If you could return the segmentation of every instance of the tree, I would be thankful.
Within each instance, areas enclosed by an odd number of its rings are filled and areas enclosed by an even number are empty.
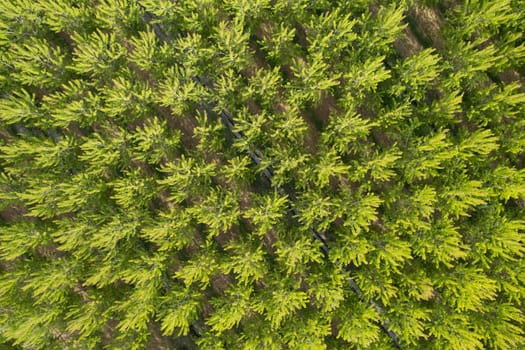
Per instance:
[[[404,178],[409,182],[425,179],[429,177],[436,176],[439,170],[443,168],[443,163],[456,157],[456,153],[451,147],[451,142],[447,138],[447,131],[444,130],[437,133],[418,140],[414,145],[413,156],[404,162]]]
[[[297,44],[294,44],[293,40],[296,34],[295,28],[291,27],[285,22],[280,22],[269,28],[270,33],[259,41],[265,51],[269,59],[284,64],[291,63],[291,57],[295,56],[295,52],[299,51]]]
[[[327,264],[319,264],[317,269],[312,269],[312,272],[305,279],[308,284],[308,291],[313,296],[314,300],[313,304],[323,313],[329,313],[337,309],[341,303],[345,300],[344,290],[345,290],[346,275],[337,265]]]
[[[512,349],[520,346],[525,342],[523,329],[515,325],[524,323],[523,312],[509,303],[496,301],[489,304],[489,311],[474,319],[474,327],[477,334],[484,334],[484,344],[497,349]]]
[[[248,41],[249,35],[244,32],[243,21],[237,16],[236,19],[229,23],[225,21],[221,21],[215,29],[215,32],[213,36],[217,46],[216,54],[219,61],[223,67],[240,70],[248,64],[247,58],[249,51]]]
[[[211,184],[211,179],[216,173],[216,165],[213,163],[206,163],[198,158],[188,157],[187,158],[183,153],[180,158],[174,161],[161,166],[160,171],[168,175],[164,178],[158,179],[157,182],[161,187],[170,191],[170,195],[169,199],[175,202],[181,202],[187,198],[193,191],[199,193],[198,189],[202,186]]]
[[[34,4],[45,13],[44,20],[45,24],[49,26],[53,31],[58,33],[61,32],[69,33],[82,32],[84,33],[92,31],[97,24],[94,14],[95,14],[95,9],[87,3],[82,2],[73,4],[63,0],[44,0]]]
[[[349,171],[350,167],[342,162],[339,156],[334,152],[326,152],[319,159],[315,159],[313,163],[312,169],[305,172],[305,178],[309,178],[309,174],[312,178],[312,182],[318,187],[323,188],[327,187],[332,179],[341,180]]]
[[[438,306],[433,309],[430,323],[428,327],[428,334],[433,337],[429,345],[437,348],[460,349],[479,349],[483,347],[481,334],[473,331],[467,315],[460,313],[447,311],[443,306]]]
[[[207,226],[209,230],[210,238],[228,230],[237,223],[240,213],[238,200],[233,193],[224,191],[224,189],[218,187],[213,189],[212,189],[205,199],[200,203],[190,209],[190,212],[197,221]]]
[[[142,20],[144,10],[137,2],[130,2],[123,0],[104,0],[98,4],[96,12],[100,27],[114,30],[115,31],[122,31],[126,34],[135,33],[145,25]]]
[[[125,48],[117,42],[115,35],[104,33],[100,29],[89,35],[82,35],[77,33],[72,37],[77,45],[73,59],[73,64],[67,68],[77,73],[90,75],[96,78],[103,78],[112,77],[118,71],[126,53]]]
[[[264,313],[266,320],[270,322],[270,326],[272,330],[277,330],[282,324],[285,319],[292,316],[296,311],[306,307],[308,299],[307,294],[299,289],[299,283],[289,277],[276,275],[270,276],[268,280],[272,281],[272,285],[264,289],[258,294],[254,296],[255,300],[252,308],[259,313]]]
[[[188,261],[173,275],[175,277],[183,281],[185,286],[188,288],[194,283],[198,283],[199,287],[203,289],[209,285],[211,276],[218,272],[219,266],[217,253],[211,241],[207,241],[199,254]]]
[[[224,141],[223,137],[224,127],[220,120],[213,120],[209,117],[205,110],[203,114],[199,113],[196,117],[197,125],[193,130],[193,134],[194,138],[198,139],[199,143],[197,147],[200,151],[205,152],[218,152],[224,148]]]
[[[322,93],[329,93],[331,89],[339,84],[340,74],[334,74],[328,71],[328,64],[323,59],[320,52],[311,55],[311,59],[308,63],[297,59],[291,67],[295,77],[294,81],[288,84],[292,105],[300,105],[304,104],[311,105],[315,105],[320,101]]]
[[[341,306],[337,311],[337,316],[340,321],[337,332],[337,337],[346,341],[360,348],[367,348],[379,339],[379,328],[376,323],[379,319],[379,317],[373,308],[363,303],[357,302],[350,307],[346,304]]]
[[[34,38],[23,43],[11,45],[12,56],[10,57],[14,70],[11,76],[16,79],[23,85],[29,86],[55,88],[62,84],[68,76],[66,67],[69,63],[69,59],[63,49],[59,46],[52,46],[47,42],[38,38]]]
[[[270,230],[278,226],[286,213],[286,206],[288,202],[287,196],[282,196],[275,192],[274,191],[273,195],[257,196],[254,199],[254,206],[246,210],[244,216],[254,224],[256,228],[256,234],[263,236],[265,234]]]
[[[406,94],[412,99],[418,101],[424,97],[425,93],[424,88],[438,77],[442,69],[439,65],[440,59],[438,55],[436,55],[432,49],[427,49],[401,62],[394,70],[395,74],[392,76],[400,82],[392,87],[393,94],[400,95]]]
[[[389,322],[389,328],[398,335],[400,343],[406,346],[413,346],[428,339],[427,335],[425,333],[425,327],[430,318],[430,311],[427,307],[416,305],[410,300],[399,300],[389,307],[389,312],[388,316]]]
[[[102,111],[112,118],[123,119],[126,121],[133,121],[144,117],[151,113],[151,108],[153,101],[153,92],[147,85],[140,82],[135,82],[132,77],[128,78],[120,76],[112,80],[112,85],[102,91],[103,95],[104,104],[101,108]]]
[[[391,75],[390,71],[385,68],[384,62],[385,58],[384,55],[376,58],[369,58],[361,64],[356,64],[351,67],[350,71],[343,76],[346,81],[348,82],[352,89],[348,89],[348,93],[360,100],[364,99],[367,94],[375,92],[380,83],[389,79]]]
[[[249,83],[247,87],[243,92],[245,95],[244,99],[253,99],[264,107],[269,108],[277,97],[279,92],[278,88],[282,83],[282,78],[277,67],[271,70],[260,69],[249,79]]]
[[[224,262],[223,267],[224,272],[227,273],[233,272],[236,276],[237,280],[240,285],[249,285],[262,279],[268,271],[268,267],[265,255],[260,244],[257,244],[240,241],[228,244],[228,250],[232,252],[232,256]]]
[[[284,325],[283,337],[289,347],[291,348],[303,350],[323,350],[327,348],[324,340],[331,332],[329,319],[319,317],[314,314],[302,318],[298,318],[296,322],[291,322]]]
[[[147,207],[150,202],[156,195],[156,185],[154,180],[141,174],[137,171],[133,171],[125,174],[125,177],[117,179],[110,184],[113,189],[114,195],[110,198],[114,199],[117,204],[124,209],[137,209]]]
[[[228,288],[225,293],[227,298],[221,298],[211,301],[214,305],[215,309],[214,313],[207,319],[207,324],[211,326],[211,330],[219,334],[236,326],[241,322],[243,318],[248,316],[252,307],[250,298],[252,293],[251,288],[246,286],[235,286],[235,285]]]
[[[78,335],[78,340],[81,345],[84,341],[86,345],[98,346],[99,342],[97,339],[108,319],[108,315],[102,311],[108,306],[102,299],[103,295],[98,295],[88,301],[84,301],[72,307],[67,314],[67,332],[76,332]]]
[[[3,111],[4,111],[0,117],[3,123],[8,124],[14,124],[24,122],[29,124],[38,123],[38,119],[40,116],[40,112],[38,107],[35,102],[35,98],[34,94],[30,94],[26,89],[22,89],[19,91],[14,91],[6,97],[0,100],[0,105]]]
[[[275,245],[276,248],[277,262],[283,266],[283,270],[287,275],[299,274],[303,274],[307,272],[310,265],[321,263],[323,256],[319,246],[321,245],[318,241],[314,241],[309,237],[302,237],[304,238],[295,239],[291,241],[284,239],[279,240]]]
[[[361,55],[365,56],[375,55],[379,56],[383,55],[391,50],[390,46],[401,34],[406,25],[402,23],[404,16],[403,7],[392,4],[388,7],[381,7],[373,19],[369,11],[365,12],[360,19],[359,24],[365,30],[362,30],[362,35],[358,36],[359,41],[357,46]]]
[[[452,268],[457,261],[467,256],[469,248],[463,241],[461,234],[455,226],[452,220],[448,218],[443,218],[435,221],[429,230],[420,231],[416,241],[413,245],[413,252],[424,261],[428,261],[438,266],[441,264]]]
[[[166,251],[179,250],[191,244],[196,234],[196,227],[193,225],[191,216],[188,211],[181,208],[174,208],[168,211],[158,213],[158,215],[147,220],[142,227],[140,233],[142,237],[157,245],[159,251]]]
[[[187,335],[189,332],[190,324],[198,318],[203,297],[199,291],[190,288],[178,286],[174,286],[167,295],[161,298],[160,311],[158,318],[161,322],[161,329],[164,335],[170,335],[174,334],[181,335]]]
[[[357,147],[358,141],[366,139],[374,123],[361,117],[352,111],[348,111],[345,115],[335,115],[330,118],[330,122],[328,126],[321,136],[322,142],[339,153],[345,155],[356,151]]]
[[[106,119],[106,115],[101,110],[103,99],[86,81],[80,80],[70,80],[61,86],[61,90],[45,96],[43,98],[46,108],[44,115],[48,114],[52,116],[45,121],[56,127],[66,127],[74,125],[84,128],[89,128],[95,123],[99,123]]]
[[[132,137],[136,147],[134,158],[139,160],[148,162],[150,164],[159,164],[162,160],[166,161],[170,160],[181,145],[181,132],[178,130],[168,130],[166,122],[155,117],[146,124],[136,130]]]
[[[357,37],[356,33],[353,32],[353,27],[357,21],[350,19],[350,14],[343,15],[339,9],[322,14],[309,23],[307,31],[307,38],[309,42],[309,52],[321,52],[327,61],[337,60],[343,54]]]
[[[205,87],[195,81],[195,74],[192,67],[171,66],[163,72],[163,78],[160,83],[158,89],[158,95],[153,99],[162,106],[169,107],[174,115],[180,117],[185,113],[191,110],[205,99],[207,92]]]
[[[138,0],[4,0],[0,8],[0,347],[23,349],[166,348],[239,349],[447,349],[516,349],[525,345],[523,303],[525,299],[524,224],[525,178],[523,152],[525,141],[523,73],[525,19],[521,1],[468,1],[463,4],[405,1],[392,5],[385,2],[312,0]]]
[[[297,208],[298,214],[297,216],[304,229],[308,229],[314,226],[322,231],[327,229],[333,221],[334,222],[340,215],[340,204],[336,202],[330,197],[322,194],[319,190],[315,189],[303,193],[298,199]]]
[[[448,304],[455,310],[459,312],[466,310],[481,311],[485,300],[494,300],[497,293],[497,286],[495,282],[483,274],[482,270],[466,266],[463,264],[457,264],[454,269],[454,273],[447,275],[443,274],[436,277],[436,285],[440,290],[443,296],[448,300]]]

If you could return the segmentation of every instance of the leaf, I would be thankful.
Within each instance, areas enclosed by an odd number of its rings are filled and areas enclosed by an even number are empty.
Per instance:
[[[35,103],[35,96],[24,89],[12,92],[7,98],[2,98],[0,101],[0,107],[2,111],[0,117],[3,123],[10,124],[14,124],[22,122],[34,122],[34,120],[38,119],[40,112]]]
[[[356,146],[357,142],[365,139],[370,132],[370,129],[376,124],[366,119],[362,118],[353,112],[350,111],[344,115],[336,115],[332,117],[326,130],[321,137],[323,143],[328,145],[340,154],[348,154],[356,150]]]
[[[240,214],[239,202],[235,194],[231,193],[219,188],[213,188],[208,195],[199,205],[192,207],[189,211],[199,223],[201,223],[207,226],[211,237],[219,235],[220,233],[228,230],[237,224]]]
[[[189,334],[190,326],[197,318],[201,309],[202,295],[200,292],[185,288],[173,288],[166,296],[162,298],[161,305],[162,305],[160,318],[161,322],[161,330],[164,335],[169,336],[173,335],[174,333],[179,336],[185,336]]]
[[[264,277],[268,270],[266,258],[261,246],[253,247],[248,243],[244,242],[234,242],[228,245],[228,249],[233,253],[224,264],[224,271],[227,273],[233,272],[235,275],[240,285],[248,285],[258,281]]]
[[[237,326],[250,310],[250,298],[252,291],[251,289],[244,286],[236,286],[229,288],[226,292],[226,298],[214,300],[215,307],[215,311],[206,321],[207,324],[211,326],[213,331],[219,334],[236,326]]]
[[[277,241],[275,245],[277,257],[277,262],[283,265],[287,274],[290,275],[296,273],[302,273],[306,271],[308,265],[312,263],[321,263],[323,256],[320,247],[320,243],[311,239],[310,237],[305,237],[300,239],[289,242],[282,240]]]
[[[380,329],[376,323],[379,321],[379,317],[372,307],[370,307],[363,303],[357,302],[351,308],[347,307],[338,312],[341,322],[338,327],[337,338],[342,339],[347,342],[354,344],[362,348],[366,348],[379,339],[379,335]]]
[[[74,52],[73,63],[68,68],[80,74],[89,74],[97,77],[110,76],[118,69],[121,62],[126,53],[125,48],[117,42],[115,35],[109,34],[98,29],[90,35],[82,36],[76,33],[72,38],[78,44]]]
[[[452,220],[444,218],[433,223],[431,229],[426,231],[420,231],[412,247],[414,254],[418,255],[424,261],[428,261],[438,266],[442,264],[450,268],[454,267],[454,262],[467,256],[469,248],[463,241],[461,234],[458,232],[458,228],[454,226]]]
[[[201,254],[197,255],[193,258],[185,263],[173,276],[183,281],[188,289],[192,284],[196,282],[200,284],[201,289],[205,289],[210,283],[211,276],[218,272],[219,266],[217,261],[216,254],[211,244],[212,243],[207,243]]]
[[[443,211],[456,217],[465,216],[470,216],[468,210],[486,203],[488,202],[486,200],[490,193],[488,190],[482,187],[482,182],[477,180],[469,180],[471,181],[460,182],[443,188],[442,193],[438,194],[439,198],[444,202],[444,206]]]
[[[496,282],[485,275],[481,269],[469,267],[462,264],[454,267],[454,273],[449,274],[442,272],[436,279],[436,284],[442,291],[442,296],[447,299],[447,304],[451,305],[457,312],[463,312],[467,310],[478,311],[482,311],[485,300],[495,300],[498,290]]]

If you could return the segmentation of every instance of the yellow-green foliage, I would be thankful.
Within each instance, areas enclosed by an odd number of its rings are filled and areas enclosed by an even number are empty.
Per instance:
[[[525,347],[525,58],[523,1],[331,0],[4,0],[0,2],[0,348],[13,349],[452,349],[520,349]]]

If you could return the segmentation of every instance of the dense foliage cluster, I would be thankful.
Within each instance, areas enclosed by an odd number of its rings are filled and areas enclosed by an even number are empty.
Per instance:
[[[0,8],[0,343],[7,349],[410,349],[515,349],[525,347],[525,92],[525,9],[523,0],[471,1],[294,0],[2,0]]]

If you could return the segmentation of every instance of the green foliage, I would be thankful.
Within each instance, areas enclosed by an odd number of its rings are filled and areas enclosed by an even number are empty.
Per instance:
[[[197,221],[208,226],[210,235],[213,236],[217,235],[230,229],[237,221],[240,215],[239,205],[236,197],[231,193],[218,188],[210,190],[211,191],[204,201],[201,202],[199,206],[192,207],[191,212]]]
[[[181,133],[177,131],[169,132],[165,121],[161,121],[157,118],[152,118],[144,125],[133,134],[133,138],[136,144],[136,154],[134,158],[141,161],[144,161],[150,164],[157,164],[164,160],[169,160],[180,146]]]
[[[148,84],[137,83],[123,77],[113,79],[111,88],[104,90],[104,99],[105,105],[100,109],[108,116],[114,118],[122,118],[127,121],[131,121],[146,116],[150,111],[149,107],[153,101],[152,92],[147,85]]]
[[[252,292],[249,288],[235,287],[231,287],[226,292],[226,297],[218,299],[214,304],[215,310],[211,317],[207,319],[207,324],[211,326],[212,331],[213,331],[220,335],[223,332],[230,329],[239,324],[243,318],[250,310],[250,296]]]
[[[320,54],[313,54],[310,61],[306,62],[300,60],[296,60],[292,67],[295,78],[295,80],[289,85],[293,92],[292,104],[296,105],[307,104],[316,104],[320,101],[322,93],[329,93],[331,89],[339,84],[338,79],[341,77],[337,74],[330,74],[329,69],[329,65],[325,62]]]
[[[184,70],[177,67],[169,67],[163,74],[164,78],[160,83],[159,89],[160,87],[159,95],[155,100],[161,105],[170,108],[175,115],[179,115],[186,111],[195,104],[199,103],[205,94],[206,94],[205,89],[202,85],[198,85],[192,78],[192,71],[188,68]]]
[[[110,77],[116,71],[120,68],[120,64],[126,53],[125,49],[121,44],[117,42],[115,35],[105,33],[100,29],[91,34],[83,37],[79,34],[74,34],[73,39],[78,46],[74,52],[73,63],[69,68],[74,71],[80,74],[88,74],[96,78]]]
[[[71,34],[77,32],[91,32],[98,23],[94,19],[95,10],[88,1],[79,1],[74,3],[64,0],[44,0],[39,2],[36,4],[45,14],[43,20],[55,33],[63,32]]]
[[[358,142],[359,141],[367,137],[374,124],[367,120],[360,117],[352,112],[350,112],[345,115],[336,115],[331,118],[330,123],[322,137],[323,142],[341,154],[346,154],[356,150]]]
[[[393,88],[393,93],[397,95],[407,94],[416,100],[422,99],[425,95],[424,89],[439,76],[440,69],[439,64],[440,59],[438,55],[434,54],[434,50],[430,49],[427,49],[401,62],[396,71],[400,72],[398,76],[396,76],[398,83]]]
[[[391,3],[389,7],[381,7],[374,18],[372,19],[369,13],[362,14],[361,19],[361,25],[368,29],[363,32],[360,38],[360,43],[362,46],[361,50],[365,56],[367,51],[374,55],[382,55],[390,49],[390,45],[399,37],[406,25],[401,23],[404,16],[403,9],[401,6],[396,8],[395,4]]]
[[[379,84],[384,81],[388,80],[391,76],[390,72],[384,67],[384,62],[385,56],[381,56],[376,58],[369,58],[362,64],[354,64],[344,76],[345,80],[349,83],[351,87],[348,91],[350,95],[359,99],[366,97],[366,94],[372,92],[372,93],[376,91]]]
[[[312,242],[311,238],[306,238],[294,241],[292,244],[288,244],[284,241],[278,241],[276,244],[276,249],[277,261],[284,266],[287,274],[300,273],[305,272],[307,266],[311,263],[315,262],[320,263],[322,258],[322,254],[319,248],[319,244],[316,242]]]
[[[413,248],[415,253],[424,261],[429,260],[438,266],[439,264],[443,264],[449,267],[453,267],[453,262],[467,256],[468,246],[463,243],[461,235],[453,224],[452,220],[446,219],[441,219],[432,224],[432,228],[429,230],[421,232]]]
[[[66,76],[66,64],[69,62],[62,48],[50,46],[45,40],[35,38],[23,44],[15,44],[11,46],[12,54],[10,58],[14,71],[11,76],[22,84],[28,86],[52,88],[60,84]]]
[[[216,54],[219,61],[224,67],[233,67],[238,70],[248,64],[247,58],[249,57],[248,41],[249,35],[243,32],[242,23],[242,17],[236,17],[236,20],[230,23],[223,21],[219,22],[213,39],[215,39],[217,47],[217,51]]]
[[[281,196],[275,192],[272,195],[258,196],[254,198],[255,205],[247,210],[246,209],[245,215],[247,219],[251,220],[257,229],[256,233],[262,235],[266,234],[271,229],[276,226],[285,215],[286,211],[287,200],[287,196]]]
[[[265,315],[266,320],[270,322],[271,329],[276,330],[282,325],[284,320],[291,317],[296,311],[306,307],[308,298],[305,292],[299,290],[297,283],[287,279],[271,281],[276,284],[271,288],[265,289],[256,301],[253,307],[255,311],[266,314]]]
[[[280,22],[278,26],[277,25],[270,28],[270,33],[261,42],[262,47],[265,51],[269,59],[285,63],[290,61],[290,55],[288,55],[294,51],[293,41],[295,34],[295,28],[291,28],[284,23]]]
[[[338,308],[341,302],[345,300],[344,292],[345,288],[345,274],[335,267],[331,268],[321,265],[322,270],[318,273],[312,273],[306,278],[309,286],[309,291],[312,293],[315,300],[314,304],[323,312],[328,313]],[[331,273],[326,274],[327,270]]]
[[[309,26],[307,33],[309,42],[309,48],[310,52],[321,52],[326,59],[333,60],[340,56],[357,37],[351,28],[355,25],[356,21],[350,19],[350,14],[342,15],[339,9],[332,12],[325,13],[313,19]]]
[[[179,250],[191,243],[195,233],[195,228],[192,224],[190,214],[186,211],[176,208],[178,209],[172,209],[166,212],[161,212],[155,217],[148,220],[141,229],[141,236],[158,246],[159,251]]]
[[[337,311],[339,320],[340,318],[340,323],[338,326],[338,333],[337,337],[342,339],[360,348],[366,348],[379,339],[379,333],[380,331],[376,323],[379,319],[378,315],[373,308],[361,303],[357,303],[353,308],[343,307]]]
[[[264,253],[261,246],[251,247],[249,243],[241,242],[236,242],[228,246],[228,249],[232,252],[232,256],[225,264],[224,268],[225,272],[233,272],[236,276],[240,284],[250,284],[259,280],[264,277],[268,269],[265,259]]]
[[[161,329],[164,335],[172,335],[177,330],[177,335],[187,335],[189,332],[190,323],[197,319],[201,303],[202,296],[198,291],[194,291],[190,289],[174,288],[162,299],[161,305],[163,306],[161,320]]]
[[[34,123],[39,116],[38,108],[35,104],[35,96],[23,89],[19,91],[14,91],[8,96],[0,101],[3,112],[1,116],[2,123],[9,124],[14,124],[22,122],[30,123]]]
[[[174,162],[167,163],[160,168],[160,171],[168,175],[167,176],[157,181],[160,186],[167,189],[171,192],[169,199],[176,202],[183,201],[191,192],[204,185],[209,185],[211,182],[211,177],[215,175],[215,169],[216,167],[214,163],[207,164],[194,158],[182,156]]]
[[[201,253],[190,260],[175,273],[174,277],[181,279],[187,287],[189,287],[196,282],[200,283],[200,287],[203,289],[209,285],[211,276],[217,272],[219,265],[217,260],[216,253],[213,249],[210,242],[208,242]]]
[[[0,3],[0,349],[448,349],[519,349],[525,347],[525,241],[525,95],[523,91],[525,14],[522,1],[421,1],[155,0],[5,0]]]

